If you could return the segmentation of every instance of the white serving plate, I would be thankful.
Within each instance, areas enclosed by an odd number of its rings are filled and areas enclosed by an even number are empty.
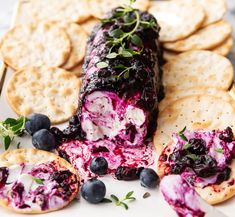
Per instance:
[[[82,199],[74,201],[71,205],[64,209],[59,211],[46,214],[43,214],[43,216],[48,217],[52,217],[56,215],[58,217],[74,216],[85,217],[104,217],[108,216],[117,217],[142,217],[147,215],[149,217],[178,217],[175,213],[169,206],[165,201],[158,188],[151,190],[141,187],[139,181],[133,181],[127,182],[114,180],[111,176],[107,176],[102,179],[106,185],[107,190],[106,197],[109,198],[110,194],[115,194],[120,198],[124,197],[126,193],[133,190],[135,196],[137,200],[129,203],[129,210],[126,210],[122,207],[116,207],[114,203],[103,204],[95,205],[90,204]],[[8,117],[17,117],[17,116],[7,103],[5,92],[7,83],[13,72],[10,68],[6,68],[6,75],[4,81],[3,88],[2,92],[0,96],[0,120],[4,120]],[[216,206],[218,209],[229,217],[235,217],[235,197],[226,202],[221,205]],[[24,2],[28,1],[24,1],[19,3],[15,11],[15,15],[13,19],[13,26],[16,22],[24,22],[24,10],[27,8]],[[10,149],[16,148],[16,144],[21,140],[21,147],[23,148],[32,147],[30,136],[26,137],[22,138],[17,138],[11,146]],[[6,210],[0,207],[0,216],[5,217],[26,216],[21,214],[16,214],[12,212]],[[148,191],[151,195],[149,198],[143,199],[143,194]],[[4,153],[4,149],[3,145],[0,145],[0,153]],[[63,128],[67,125],[65,124],[59,126],[59,128]],[[1,77],[1,69],[0,71],[0,79]],[[33,215],[36,216],[42,216],[40,215]],[[154,164],[153,168],[156,166]]]

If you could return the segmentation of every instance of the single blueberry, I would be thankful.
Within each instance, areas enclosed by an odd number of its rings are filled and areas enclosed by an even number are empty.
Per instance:
[[[106,193],[106,189],[105,184],[101,181],[95,178],[96,179],[91,179],[85,182],[81,188],[81,195],[84,199],[90,203],[96,204],[100,202],[104,199]]]
[[[33,146],[38,149],[48,151],[50,151],[56,147],[56,141],[54,136],[51,132],[46,129],[42,129],[33,134],[32,141]]]
[[[140,174],[140,180],[141,184],[143,187],[152,188],[156,187],[159,183],[160,180],[159,177],[153,169],[147,168],[145,169],[143,169]]]
[[[103,175],[107,173],[108,168],[108,164],[107,160],[103,157],[95,157],[91,160],[90,165],[90,170],[94,173],[98,175]]]
[[[36,132],[42,129],[50,129],[51,124],[50,120],[46,115],[34,113],[34,114],[29,115],[25,124],[25,128],[27,132],[31,135],[32,135]]]

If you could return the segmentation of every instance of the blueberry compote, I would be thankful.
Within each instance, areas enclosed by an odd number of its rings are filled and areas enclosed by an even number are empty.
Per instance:
[[[73,173],[64,167],[60,165],[57,161],[51,161],[49,162],[43,163],[36,165],[26,164],[14,165],[7,168],[4,167],[0,168],[0,199],[6,199],[8,202],[8,206],[17,211],[30,212],[34,211],[35,212],[47,211],[61,208],[68,204],[71,199],[78,193],[79,183],[77,179],[77,175]]]
[[[65,157],[78,171],[82,180],[86,180],[93,177],[98,176],[90,170],[90,163],[94,157],[101,157],[105,158],[108,164],[108,168],[106,173],[111,174],[119,180],[132,180],[139,179],[140,170],[144,167],[148,167],[153,164],[152,150],[153,148],[151,144],[135,147],[128,147],[121,145],[117,145],[112,142],[108,140],[102,140],[95,142],[83,141],[75,140],[63,144],[57,148],[60,155]]]
[[[211,131],[203,131],[201,130],[193,132],[186,130],[182,132],[173,134],[173,146],[165,149],[159,159],[159,164],[161,169],[164,169],[164,174],[180,174],[190,183],[198,187],[203,187],[214,184],[219,184],[225,181],[229,180],[231,172],[230,165],[231,162],[234,157],[235,149],[235,142],[231,128],[227,127],[224,131],[217,130]],[[172,153],[168,155],[168,153]]]

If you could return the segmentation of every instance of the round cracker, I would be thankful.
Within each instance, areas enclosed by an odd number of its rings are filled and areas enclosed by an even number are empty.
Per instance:
[[[160,102],[159,107],[159,111],[161,111],[165,109],[168,105],[175,101],[185,97],[187,96],[198,95],[206,95],[213,96],[217,98],[219,98],[228,102],[231,102],[233,99],[229,93],[230,92],[226,91],[217,88],[205,87],[201,86],[199,87],[193,87],[186,90],[178,90],[170,92],[166,92],[166,97]]]
[[[41,113],[47,115],[50,119],[53,124],[61,123],[67,120],[76,113],[78,96],[80,87],[80,79],[73,74],[69,72],[59,68],[43,66],[44,67],[36,67],[24,69],[15,73],[14,73],[7,86],[6,94],[9,103],[12,108],[16,113],[20,115],[27,116],[32,113]]]
[[[218,185],[213,185],[202,188],[196,187],[195,189],[200,196],[208,203],[212,205],[224,202],[235,195],[235,182],[234,184],[235,176],[235,160],[233,160],[230,166],[231,170],[231,174],[229,180],[225,181]],[[158,174],[162,179],[164,176],[166,171],[168,171],[168,167],[166,163],[160,161],[160,157],[157,164],[157,170]],[[162,154],[166,154],[168,157],[173,151],[174,147],[172,142],[169,142],[162,152]]]
[[[232,32],[232,28],[231,26],[228,22],[224,21],[219,21],[218,23],[212,24],[201,29],[192,35],[184,39],[174,42],[167,42],[163,44],[164,48],[178,52],[182,52],[192,50],[197,50],[210,49],[214,48],[220,44],[224,41],[230,36]]]
[[[92,10],[92,15],[97,18],[103,18],[107,12],[108,12],[112,9],[117,8],[115,7],[122,6],[128,4],[128,1],[124,0],[89,0],[88,2],[90,10],[91,12]],[[136,0],[136,1],[133,5],[133,7],[142,11],[146,11],[149,7],[150,5],[150,1],[148,0]]]
[[[80,63],[76,66],[69,70],[71,72],[75,74],[76,76],[81,77],[83,74],[83,63],[84,62]]]
[[[211,130],[216,129],[224,129],[229,126],[233,129],[235,128],[235,107],[231,102],[227,102],[219,98],[207,95],[196,95],[186,97],[173,102],[167,106],[164,110],[159,113],[158,123],[158,127],[155,133],[154,138],[154,144],[158,152],[163,149],[164,145],[168,144],[171,140],[171,136],[173,132],[178,132],[186,126],[190,130],[203,129],[207,129]]]
[[[34,1],[29,1],[25,4],[30,22],[36,22],[40,20],[55,21],[62,21],[66,20],[68,22],[82,22],[89,18],[90,17],[92,12],[89,9],[87,0],[36,0],[32,0]]]
[[[169,61],[174,60],[177,56],[177,55],[181,54],[180,53],[172,51],[166,50],[164,50],[163,53],[163,57],[165,61]]]
[[[86,33],[90,35],[92,33],[93,29],[96,25],[100,23],[100,20],[96,18],[93,17],[89,19],[82,23],[80,23],[80,25],[86,32]]]
[[[62,158],[55,154],[48,152],[31,148],[27,148],[29,149],[18,149],[4,152],[4,153],[0,155],[0,167],[8,167],[21,164],[23,163],[26,164],[34,164],[36,165],[44,163],[51,161],[56,161],[60,166],[64,167],[70,171],[74,174],[77,175],[79,181],[79,177],[77,172],[72,166],[72,165]],[[9,202],[3,199],[0,199],[0,205],[6,208],[15,212],[26,214],[39,214],[46,213],[58,210],[63,208],[70,204],[75,198],[77,195],[79,188],[77,188],[77,191],[73,193],[67,202],[61,207],[60,208],[43,211],[44,210],[38,211],[34,210],[30,211],[26,211],[16,210],[10,206]]]
[[[203,22],[205,18],[205,14],[201,5],[197,1],[193,0],[179,0],[175,1],[156,1],[152,2],[149,12],[155,16],[161,27],[160,36],[160,42],[170,42],[178,40],[186,37],[190,35],[198,29],[199,29]],[[196,14],[196,16],[192,16],[192,14]]]
[[[202,6],[206,14],[206,19],[203,24],[203,26],[207,26],[208,25],[216,22],[222,19],[226,12],[227,8],[226,1],[224,0],[198,0],[198,1]]]
[[[234,44],[232,36],[231,36],[227,39],[226,39],[223,43],[216,47],[210,50],[212,51],[223,56],[227,56],[229,54],[233,47],[233,43]],[[182,53],[168,50],[164,50],[163,55],[164,60],[169,61],[174,60],[177,56],[178,55]]]
[[[227,56],[229,54],[233,47],[233,39],[231,35],[227,40],[225,40],[222,44],[218,46],[213,49],[212,50],[212,51],[224,56]]]
[[[224,90],[228,90],[231,85],[233,81],[233,67],[230,61],[226,58],[213,52],[209,51],[189,51],[179,55],[173,60],[167,63],[163,67],[163,83],[166,89],[184,89],[186,90],[193,87],[197,86],[201,86],[219,88]]]
[[[0,43],[0,49],[2,56],[4,60],[8,65],[14,69],[21,69],[26,67],[35,66],[45,65],[52,66],[61,66],[68,58],[71,50],[71,46],[69,38],[65,31],[63,29],[48,23],[42,22],[44,23],[30,24],[17,26],[7,32],[3,38]]]
[[[61,67],[68,70],[74,67],[80,63],[84,59],[86,50],[86,46],[88,37],[87,33],[78,25],[74,23],[60,23],[59,26],[63,27],[68,35],[70,39],[71,43],[71,52],[67,62]]]

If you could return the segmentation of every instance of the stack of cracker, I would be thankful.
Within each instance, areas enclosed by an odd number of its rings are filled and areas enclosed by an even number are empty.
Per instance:
[[[149,11],[155,15],[161,27],[160,40],[164,49],[164,59],[168,61],[175,58],[179,53],[194,50],[210,50],[226,57],[233,47],[232,30],[231,25],[223,19],[227,9],[226,0],[172,0],[170,1],[154,1],[151,5]]]
[[[205,129],[211,130],[216,129],[224,129],[229,126],[235,131],[235,119],[234,90],[233,86],[234,72],[233,67],[229,59],[225,57],[232,48],[233,43],[231,35],[232,31],[231,25],[222,19],[226,11],[225,0],[173,0],[165,2],[154,2],[150,8],[150,12],[154,13],[160,23],[162,28],[161,39],[165,52],[166,63],[163,67],[163,84],[165,88],[165,98],[160,102],[159,109],[158,128],[154,136],[154,143],[159,153],[171,140],[172,133],[181,131],[185,126],[190,130]]]

